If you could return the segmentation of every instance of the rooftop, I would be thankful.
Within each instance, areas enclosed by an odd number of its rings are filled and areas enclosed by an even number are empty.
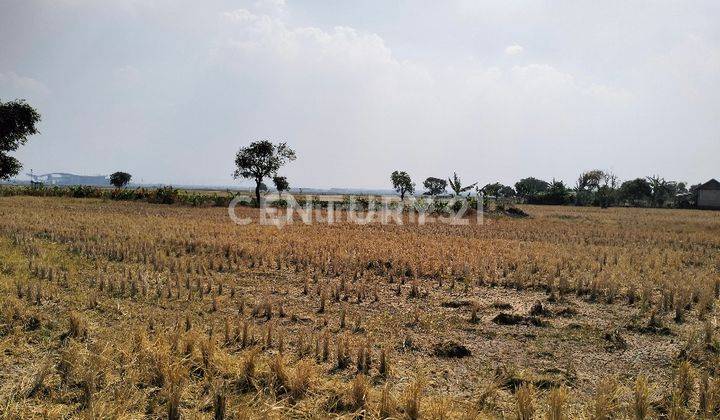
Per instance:
[[[712,179],[707,182],[703,184],[698,188],[701,190],[720,190],[720,181],[719,183],[716,179]]]

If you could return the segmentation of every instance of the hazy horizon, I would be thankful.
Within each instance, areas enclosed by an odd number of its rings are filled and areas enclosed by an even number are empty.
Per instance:
[[[595,168],[613,171],[622,180],[656,174],[695,185],[720,176],[720,3],[711,1],[603,2],[582,1],[536,2],[513,1],[383,2],[265,0],[196,2],[161,0],[8,0],[0,4],[0,101],[25,98],[42,113],[41,133],[14,154],[24,164],[23,173],[71,172],[81,174],[106,174],[119,170],[130,172],[136,182],[188,185],[241,185],[231,177],[235,151],[254,140],[287,141],[299,158],[281,170],[293,187],[389,189],[392,170],[407,170],[419,188],[428,176],[446,178],[456,171],[464,181],[484,184],[497,181],[511,185],[522,178],[561,179],[572,185],[580,172]]]

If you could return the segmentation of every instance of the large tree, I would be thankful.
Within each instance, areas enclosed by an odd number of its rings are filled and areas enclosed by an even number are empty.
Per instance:
[[[529,199],[541,193],[545,192],[549,189],[550,185],[548,182],[538,179],[531,177],[522,179],[515,184],[515,189],[518,195],[526,199]]]
[[[646,179],[642,178],[636,178],[636,179],[624,182],[621,185],[619,191],[620,200],[627,202],[633,205],[637,205],[649,201],[652,197],[652,187]]]
[[[596,169],[582,173],[577,180],[575,188],[575,204],[578,205],[592,203],[594,194],[599,190],[601,183],[606,178],[606,172]]]
[[[434,196],[439,195],[445,193],[447,186],[447,182],[446,180],[434,177],[428,177],[423,183],[426,190],[426,195]]]
[[[583,191],[588,190],[592,191],[598,189],[605,176],[605,172],[601,170],[596,169],[594,170],[588,171],[581,174],[576,184],[576,189],[579,191]]]
[[[394,171],[391,175],[391,180],[393,187],[400,195],[401,201],[404,200],[405,194],[408,193],[413,194],[415,186],[410,177],[405,171]]]
[[[13,152],[19,147],[27,142],[29,136],[33,135],[38,133],[36,125],[40,120],[40,114],[31,106],[23,100],[17,100],[4,103],[0,101],[0,180],[4,179],[8,179],[18,174],[22,166],[16,158],[7,155],[8,152]]]
[[[267,177],[277,176],[277,172],[283,165],[289,161],[294,161],[296,157],[295,151],[291,149],[283,142],[276,145],[268,140],[260,140],[262,141],[253,142],[248,146],[240,149],[236,155],[235,164],[237,168],[233,175],[236,180],[238,178],[251,179],[256,183],[255,192],[256,205],[260,207],[260,192],[263,179]]]
[[[110,175],[110,183],[117,188],[121,188],[127,185],[130,181],[132,177],[129,173],[119,171]]]
[[[512,187],[504,185],[498,182],[490,184],[486,184],[480,191],[486,196],[494,197],[499,198],[509,198],[515,196],[515,191]]]

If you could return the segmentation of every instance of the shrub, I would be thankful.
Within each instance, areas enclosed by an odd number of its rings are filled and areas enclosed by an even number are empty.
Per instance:
[[[171,186],[165,186],[155,190],[150,194],[148,198],[148,202],[159,204],[173,204],[177,202],[179,197],[179,191]]]

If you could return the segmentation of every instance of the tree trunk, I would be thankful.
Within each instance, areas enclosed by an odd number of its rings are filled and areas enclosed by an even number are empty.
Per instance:
[[[256,200],[256,205],[259,209],[260,205],[260,185],[262,181],[258,181],[256,180],[255,194]]]

